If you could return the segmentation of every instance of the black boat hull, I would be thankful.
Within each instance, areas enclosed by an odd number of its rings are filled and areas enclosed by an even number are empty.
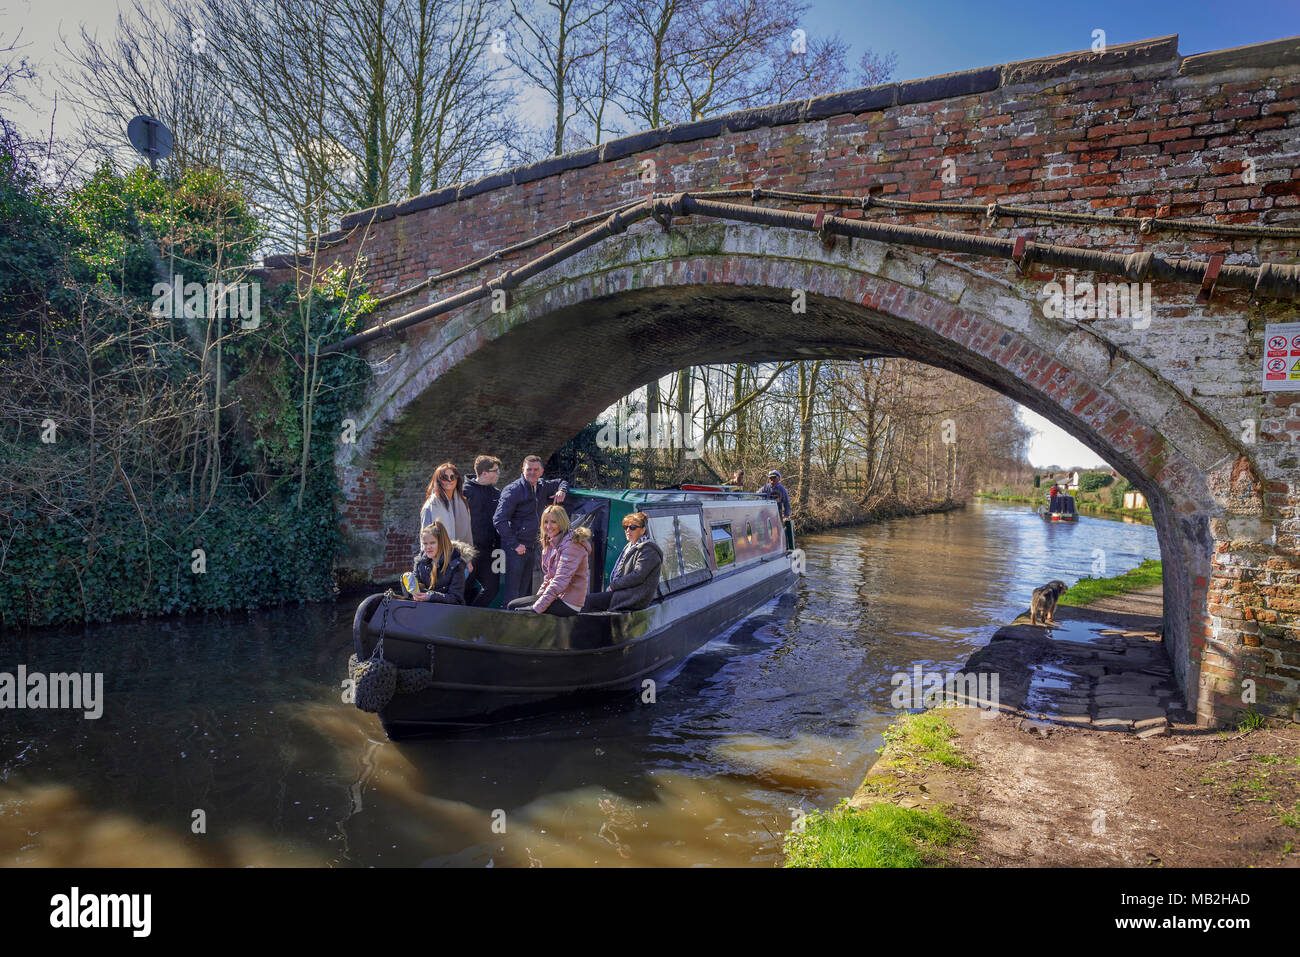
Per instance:
[[[396,696],[378,713],[387,734],[394,738],[469,726],[480,726],[581,703],[598,694],[641,696],[645,681],[677,667],[689,654],[787,588],[797,579],[787,555],[782,554],[667,597],[640,612],[586,614],[571,618],[416,602],[373,595],[360,604],[354,623],[354,638],[360,659],[370,656],[382,630],[384,637],[384,657],[400,668],[428,668],[432,646],[432,688]]]

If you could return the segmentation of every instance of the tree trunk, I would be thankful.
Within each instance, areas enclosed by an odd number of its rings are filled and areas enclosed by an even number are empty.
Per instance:
[[[798,366],[799,388],[799,423],[800,441],[799,464],[799,486],[797,494],[797,505],[801,510],[805,508],[809,500],[811,480],[812,421],[815,400],[815,390],[822,364],[821,360],[811,363],[801,361]]]

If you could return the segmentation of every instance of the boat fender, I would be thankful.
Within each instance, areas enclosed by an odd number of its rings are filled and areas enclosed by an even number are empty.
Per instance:
[[[366,712],[377,713],[387,705],[396,691],[398,674],[397,667],[383,658],[382,641],[380,641],[369,659],[359,662],[355,654],[350,657],[348,665],[349,675],[354,683],[356,707]]]
[[[398,668],[383,657],[383,645],[390,602],[390,598],[386,593],[381,606],[382,614],[379,638],[371,655],[362,662],[356,653],[350,657],[348,665],[349,675],[354,684],[354,702],[360,710],[377,713],[388,704],[396,690]]]
[[[408,694],[425,690],[433,686],[434,645],[430,644],[428,648],[429,654],[429,664],[427,668],[404,668],[397,671],[396,694]]]
[[[386,693],[383,689],[381,677],[366,679],[366,705],[361,704],[363,678],[368,672],[364,671],[355,654],[349,657],[348,671],[357,689],[357,704],[362,710],[374,712],[380,710],[389,703],[393,694],[408,694],[426,690],[433,686],[433,668],[434,646],[429,645],[430,663],[429,668],[413,668],[395,669],[394,691]],[[373,657],[363,664],[368,668],[372,666]],[[377,702],[378,707],[370,707],[366,706]],[[383,665],[393,666],[384,660]]]

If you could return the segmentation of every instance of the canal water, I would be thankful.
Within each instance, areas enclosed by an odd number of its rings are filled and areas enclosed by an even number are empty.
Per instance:
[[[1049,580],[1118,574],[1159,553],[1153,527],[1085,517],[1076,526],[1044,524],[1029,507],[977,502],[962,510],[805,537],[806,574],[795,587],[698,651],[648,704],[638,698],[440,739],[389,743],[375,718],[341,702],[341,682],[351,647],[353,603],[140,623],[0,638],[0,671],[104,672],[104,714],[95,721],[69,711],[0,711],[0,864],[169,865],[475,866],[772,865],[780,862],[781,836],[798,813],[832,806],[860,783],[893,716],[891,675],[914,669],[947,671],[963,662],[1000,625],[1027,608],[1032,588]]]

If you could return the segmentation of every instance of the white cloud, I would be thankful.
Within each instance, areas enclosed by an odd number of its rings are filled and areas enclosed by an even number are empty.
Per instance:
[[[1028,457],[1032,465],[1039,468],[1055,465],[1060,467],[1113,468],[1089,448],[1043,417],[1022,406],[1019,411],[1022,421],[1035,433],[1029,444]]]

